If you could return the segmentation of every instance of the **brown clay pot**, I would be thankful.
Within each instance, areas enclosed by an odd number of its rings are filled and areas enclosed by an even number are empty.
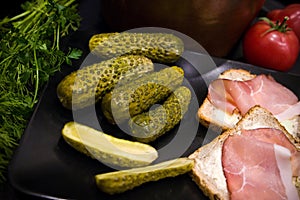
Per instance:
[[[108,26],[115,31],[123,31],[135,28],[144,27],[161,27],[175,30],[185,34],[198,42],[207,50],[210,55],[214,56],[223,57],[227,55],[240,38],[248,26],[257,15],[266,0],[177,0],[105,0],[101,0],[101,6],[104,19]]]

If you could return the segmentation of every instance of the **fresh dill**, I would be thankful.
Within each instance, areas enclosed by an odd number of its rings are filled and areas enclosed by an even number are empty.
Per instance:
[[[63,63],[71,64],[72,59],[78,59],[81,55],[81,50],[73,48],[61,48],[61,39],[66,36],[72,31],[76,31],[80,24],[81,19],[78,13],[77,8],[76,0],[30,0],[21,5],[23,12],[20,14],[10,18],[6,17],[0,21],[0,49],[1,47],[0,56],[0,184],[4,183],[6,180],[7,167],[22,135],[31,116],[35,105],[38,101],[40,92],[52,75],[59,70]]]

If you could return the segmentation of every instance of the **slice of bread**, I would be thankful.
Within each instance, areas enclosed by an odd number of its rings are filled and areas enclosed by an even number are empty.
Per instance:
[[[224,131],[230,128],[233,128],[238,121],[242,118],[242,116],[239,111],[236,111],[232,114],[230,114],[221,110],[216,107],[209,101],[207,97],[206,97],[197,112],[198,118],[201,124],[207,127],[216,128],[220,128]],[[242,69],[229,69],[220,74],[218,78],[225,79],[243,81],[249,80],[255,78],[256,74],[253,74],[249,71]],[[294,139],[298,140],[300,143],[300,116],[295,116],[294,118],[286,120],[280,122],[288,131],[289,133],[293,135]]]
[[[300,146],[286,130],[270,112],[263,108],[259,106],[255,106],[248,111],[243,118],[241,118],[234,127],[229,129],[209,143],[201,147],[188,157],[195,160],[195,164],[193,169],[191,173],[192,178],[203,192],[212,200],[218,199],[223,200],[228,200],[229,198],[226,181],[223,171],[222,164],[222,146],[225,140],[229,135],[234,134],[240,134],[240,131],[244,129],[271,128],[275,128],[283,131],[283,132],[294,144],[298,151],[300,151]],[[298,190],[300,196],[300,177],[294,179],[294,183]]]

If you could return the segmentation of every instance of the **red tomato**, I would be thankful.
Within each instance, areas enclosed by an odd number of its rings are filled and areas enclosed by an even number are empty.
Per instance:
[[[295,33],[287,28],[285,24],[276,24],[264,17],[264,20],[260,20],[250,27],[245,34],[243,41],[243,52],[245,60],[248,62],[255,65],[280,71],[286,71],[290,69],[294,64],[298,58],[299,50],[299,42],[297,37]]]
[[[286,15],[287,17],[288,15],[289,19],[287,22],[288,26],[293,29],[293,30],[296,34],[299,40],[300,40],[300,4],[291,4],[282,9],[278,9],[270,11],[267,15],[268,18],[275,21],[278,20],[282,21]]]

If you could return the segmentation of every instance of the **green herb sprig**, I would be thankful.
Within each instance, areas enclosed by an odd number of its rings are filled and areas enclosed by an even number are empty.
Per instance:
[[[61,44],[61,38],[66,36],[72,31],[76,31],[80,24],[81,19],[78,13],[76,0],[30,0],[21,5],[24,12],[16,16],[10,18],[6,17],[0,21],[0,87],[0,183],[4,183],[6,179],[7,168],[14,150],[17,146],[35,106],[38,101],[40,92],[52,75],[60,69],[63,63],[72,64],[72,59],[79,59],[82,53],[81,50],[71,47],[62,49]]]

